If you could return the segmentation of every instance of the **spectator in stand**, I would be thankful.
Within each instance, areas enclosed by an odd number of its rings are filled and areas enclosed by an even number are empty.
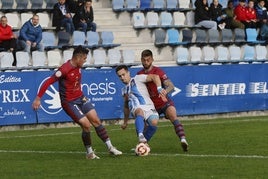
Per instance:
[[[56,31],[58,31],[62,28],[61,27],[65,28],[66,32],[73,34],[73,32],[75,29],[72,18],[71,11],[69,7],[69,3],[66,3],[66,0],[58,0],[58,3],[55,4],[53,10],[53,15],[52,26],[55,27],[56,27]]]
[[[235,7],[234,12],[236,17],[236,21],[237,20],[243,23],[244,24],[246,24],[247,18],[246,12],[247,10],[246,5],[246,1],[244,0],[239,0],[239,4]]]
[[[258,39],[268,41],[268,25],[267,20],[268,16],[267,13],[267,9],[265,7],[265,1],[263,0],[259,0],[257,5],[256,6],[256,10],[258,23],[257,24],[257,28],[260,28]]]
[[[267,17],[268,19],[267,13],[267,9],[265,7],[265,1],[263,0],[259,0],[258,3],[255,8],[256,9],[256,13],[257,19],[258,20],[257,27],[260,28],[262,27],[262,25],[267,23]]]
[[[212,20],[217,22],[218,26],[220,29],[224,29],[226,25],[225,21],[226,19],[226,14],[223,13],[222,5],[220,4],[218,0],[213,0],[211,4],[210,5],[210,10],[209,8],[211,19],[212,17]]]
[[[1,20],[0,27],[0,48],[2,48],[6,51],[8,51],[12,53],[14,58],[14,60],[12,64],[14,66],[16,66],[16,50],[17,36],[13,33],[12,28],[11,26],[7,24],[8,21],[6,16],[2,16],[0,20]]]
[[[76,29],[80,29],[85,33],[90,30],[95,32],[96,30],[96,23],[92,21],[94,21],[94,16],[92,4],[92,0],[85,0],[84,4],[81,6],[75,14],[73,19],[74,23]]]
[[[224,28],[232,29],[239,28],[244,29],[245,27],[245,25],[241,22],[237,20],[235,15],[234,12],[233,0],[229,0],[227,4],[227,8],[224,11],[225,14],[227,15],[226,20],[226,27]]]
[[[28,52],[29,54],[34,50],[44,51],[44,48],[41,42],[42,38],[42,29],[39,23],[39,16],[35,14],[34,14],[32,18],[24,23],[20,30],[18,45],[18,49],[21,50]]]
[[[199,25],[205,28],[212,29],[217,29],[217,22],[212,20],[210,16],[208,3],[207,0],[196,0],[195,3],[195,8],[196,6],[195,13],[195,24],[198,25]]]
[[[256,11],[254,7],[254,2],[255,4],[254,0],[249,0],[248,2],[248,6],[246,8],[246,16],[247,20],[243,22],[245,26],[245,28],[256,28],[257,26],[257,18]]]

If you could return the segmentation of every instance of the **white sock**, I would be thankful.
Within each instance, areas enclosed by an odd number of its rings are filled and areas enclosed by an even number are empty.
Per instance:
[[[93,150],[91,146],[86,146],[87,154],[89,154],[93,152]]]
[[[108,149],[111,149],[109,148],[113,147],[111,141],[109,140],[108,139],[105,143]]]

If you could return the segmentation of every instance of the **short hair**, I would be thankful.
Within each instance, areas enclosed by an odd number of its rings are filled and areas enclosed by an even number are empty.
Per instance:
[[[86,54],[87,55],[89,51],[88,49],[83,47],[80,45],[76,48],[75,49],[73,52],[73,56],[75,56],[79,54]]]
[[[7,18],[4,14],[3,17],[2,15],[0,19],[2,20],[3,18],[7,19]]]
[[[141,54],[141,58],[148,57],[149,56],[153,56],[153,54],[151,50],[147,49],[145,50],[143,50]]]
[[[126,69],[124,70],[128,71],[128,67],[125,65],[120,65],[116,67],[116,73],[122,69]]]

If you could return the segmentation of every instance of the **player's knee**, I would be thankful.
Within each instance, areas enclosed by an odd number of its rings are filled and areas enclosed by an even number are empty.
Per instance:
[[[152,126],[157,126],[159,118],[158,116],[151,116],[147,119],[147,123]]]

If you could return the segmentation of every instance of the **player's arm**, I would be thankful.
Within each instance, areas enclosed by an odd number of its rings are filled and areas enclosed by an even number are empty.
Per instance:
[[[55,82],[56,80],[56,78],[52,76],[50,77],[44,82],[39,91],[37,95],[32,104],[32,108],[35,110],[36,110],[40,107],[41,103],[41,98],[49,86]]]
[[[129,118],[130,112],[128,105],[128,101],[126,96],[124,96],[124,122],[121,126],[122,129],[126,129],[127,127]]]
[[[167,93],[165,89],[163,87],[162,89],[162,84],[159,76],[154,74],[149,74],[148,76],[147,74],[146,82],[150,82],[153,81],[157,87],[158,93],[161,95],[166,96]]]
[[[163,85],[165,90],[166,90],[167,94],[173,91],[175,87],[173,83],[170,79],[167,79],[163,81]]]

